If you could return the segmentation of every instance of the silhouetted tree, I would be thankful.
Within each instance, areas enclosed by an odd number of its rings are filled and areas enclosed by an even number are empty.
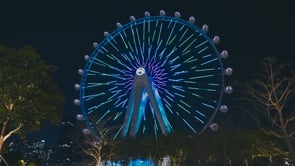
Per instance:
[[[244,99],[245,107],[251,118],[255,121],[255,125],[266,134],[279,138],[284,140],[287,146],[289,158],[295,161],[294,149],[295,131],[295,112],[294,108],[295,81],[294,66],[286,63],[280,63],[276,58],[273,57],[269,58],[265,58],[261,66],[261,70],[257,72],[253,80],[246,83],[244,85],[246,91],[246,95]],[[276,150],[284,153],[284,150],[277,146]]]
[[[114,155],[113,149],[117,142],[114,138],[115,132],[114,132],[117,127],[118,126],[111,127],[107,127],[106,123],[110,120],[106,118],[106,120],[98,124],[90,130],[86,128],[82,130],[82,132],[84,136],[80,137],[78,141],[81,148],[86,155],[91,158],[93,162],[97,165],[101,165],[99,164],[104,160],[111,160]]]

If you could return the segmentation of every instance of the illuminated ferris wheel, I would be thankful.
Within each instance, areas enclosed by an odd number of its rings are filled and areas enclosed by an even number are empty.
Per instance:
[[[159,16],[151,16],[149,12],[145,12],[144,17],[137,19],[133,16],[130,17],[130,22],[123,25],[119,23],[116,24],[117,29],[110,33],[104,32],[105,39],[99,43],[94,43],[94,52],[89,56],[85,55],[86,64],[84,69],[79,69],[78,73],[82,76],[80,84],[75,84],[75,88],[80,91],[80,99],[75,99],[74,104],[80,105],[83,118],[86,122],[90,130],[98,124],[103,122],[110,126],[119,126],[114,137],[134,137],[138,135],[153,134],[157,137],[159,133],[168,134],[175,130],[188,130],[194,133],[202,133],[208,126],[213,129],[217,129],[217,124],[211,122],[218,111],[227,112],[227,105],[221,104],[223,93],[232,93],[232,86],[225,86],[225,75],[231,75],[233,70],[229,67],[225,68],[221,60],[229,57],[226,50],[219,52],[216,47],[220,40],[217,35],[211,39],[207,34],[208,26],[204,25],[200,28],[196,26],[194,17],[189,17],[188,21],[181,19],[180,13],[176,11],[173,17],[167,16],[162,9]]]

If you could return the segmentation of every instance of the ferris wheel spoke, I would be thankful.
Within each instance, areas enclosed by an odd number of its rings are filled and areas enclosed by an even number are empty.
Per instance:
[[[158,54],[158,52],[159,50],[162,45],[162,39],[159,43],[158,45],[157,43],[157,47],[155,51],[154,56],[156,58]]]
[[[173,27],[172,27],[166,42],[166,46],[171,45],[171,44],[174,40],[176,37],[176,35],[174,35],[174,36],[171,40],[171,37],[174,32],[176,24],[176,22],[174,22],[173,25]],[[171,24],[171,21],[168,26],[168,29]]]
[[[173,114],[173,112],[171,106],[169,106],[166,102],[165,105],[167,109],[168,109],[171,114]]]
[[[161,22],[160,25],[158,36],[157,44],[161,43],[160,42],[160,40],[162,44],[163,40],[161,40],[162,33],[163,24]]]
[[[191,56],[184,61],[184,63],[189,63],[194,62],[198,60],[193,54],[192,56]]]
[[[111,100],[111,99],[116,97],[116,96],[122,92],[122,90],[119,90],[115,91],[111,91],[112,95],[113,96],[111,96],[106,100]]]
[[[123,112],[117,112],[113,119],[114,121],[120,118],[123,114]]]
[[[128,52],[130,56],[134,61],[134,57],[133,54],[135,53],[134,49],[129,40],[125,41],[128,43],[128,50],[131,50]]]
[[[126,42],[125,41],[125,40],[122,35],[120,31],[119,34],[121,40],[124,44],[126,50],[128,50],[128,46]]]
[[[142,44],[141,46],[142,41],[141,43],[139,32],[137,27],[135,28],[137,40],[138,46],[140,48],[142,48]]]
[[[96,122],[96,124],[98,124],[112,111],[109,110],[105,112]]]
[[[196,133],[196,130],[190,125],[192,124],[190,124],[184,119],[182,119],[189,128],[195,133]]]
[[[90,83],[92,82],[88,83],[87,82],[86,88],[90,88],[98,86],[108,85],[118,82],[116,81],[108,81],[110,82],[98,83]]]
[[[172,65],[176,60],[180,58],[181,57],[177,56],[176,57],[170,60],[169,59],[169,64]]]
[[[142,62],[141,64],[145,64],[145,56],[144,58],[145,52],[145,44],[143,41],[142,46],[143,47],[140,47]]]
[[[128,62],[131,63],[132,62],[131,59],[129,59],[128,55],[124,53],[119,54]]]
[[[197,69],[193,71],[198,72],[211,72],[215,70],[217,71],[220,69],[218,68],[204,68],[202,69]]]
[[[209,40],[206,40],[196,46],[195,47],[196,49],[200,49],[198,48],[201,47],[209,42],[207,41]],[[205,46],[205,48],[206,48],[206,47]]]
[[[97,97],[99,97],[103,95],[105,95],[105,93],[103,92],[101,93],[93,94],[91,95],[83,96],[83,100],[84,99],[87,101],[91,100]]]
[[[182,105],[181,104],[177,104],[177,106],[187,113],[190,114],[190,111]]]
[[[184,98],[186,97],[184,95],[177,92],[174,92],[174,96],[175,95],[179,97]]]
[[[189,87],[187,88],[191,90],[201,91],[214,92],[218,91],[215,89],[203,88]]]
[[[182,34],[178,41],[180,42],[178,46],[179,47],[180,47],[186,42],[186,38],[183,42],[183,40],[185,37],[185,36],[187,33],[189,29],[185,29],[185,31],[180,34]],[[185,27],[184,26],[183,24],[179,31],[183,31],[181,30]]]
[[[165,59],[161,65],[162,68],[170,58],[171,56],[177,49],[174,47],[169,53],[165,55]]]
[[[136,38],[133,28],[132,24],[130,28],[132,35],[132,37],[133,41],[132,39],[134,46],[135,47],[133,47],[135,51],[134,54],[135,52],[137,56],[138,54],[138,52],[136,42]]]
[[[181,66],[181,64],[178,64],[174,65],[170,67],[171,71],[173,71],[179,67]]]
[[[194,111],[198,114],[195,114],[194,118],[196,119],[203,124],[205,123],[204,120],[205,122],[206,115],[205,115],[199,111],[197,110]]]
[[[201,64],[202,65],[206,65],[213,62],[218,60],[218,58],[213,58],[215,59],[212,59]]]
[[[168,81],[175,82],[181,82],[185,80],[183,79],[168,79]]]
[[[115,40],[110,40],[108,36],[107,40],[108,38],[108,41],[115,50],[119,52],[119,50],[115,45],[113,42]]]
[[[155,40],[156,32],[157,24],[158,20],[156,23],[155,29],[154,27],[155,31],[154,29],[153,34],[151,38],[151,42],[154,42]]]
[[[207,50],[209,47],[207,45],[206,47],[202,49],[199,51],[198,50],[198,54],[200,54]]]
[[[184,104],[187,108],[191,108],[193,107],[186,102],[180,99],[180,101],[179,99],[180,103]]]
[[[201,79],[210,77],[214,77],[216,75],[210,74],[206,75],[198,76],[190,77],[187,79],[193,80],[197,79]]]
[[[167,44],[172,45],[173,42],[175,42],[175,40],[177,37],[177,35],[173,36],[173,37],[169,42],[169,43]]]
[[[206,103],[203,103],[201,104],[211,109],[214,109],[215,107]]]
[[[180,91],[185,92],[185,91],[182,86],[178,86],[172,85],[171,87],[175,89],[176,90]]]
[[[179,47],[181,47],[189,41],[194,35],[195,34],[191,34],[190,36],[180,43]],[[180,39],[180,42],[186,33],[187,33],[188,29],[183,33],[183,34]],[[188,45],[189,46],[191,46],[189,45],[194,43],[194,42],[193,40],[193,42]],[[183,52],[187,51],[185,50],[187,49],[183,49]],[[196,42],[196,39],[195,40]]]
[[[201,57],[204,59],[212,56],[212,54],[211,53],[203,56]]]
[[[113,100],[108,100],[104,102],[102,102],[99,104],[88,108],[87,111],[88,111],[87,114],[90,115],[95,111],[99,109],[97,108],[99,108],[104,105],[112,101]]]
[[[204,121],[199,118],[200,117],[194,116],[195,120],[196,118],[197,120],[198,121],[203,124],[204,124]]]
[[[190,49],[191,47],[197,40],[198,39],[195,39],[189,43],[182,51],[182,54],[181,55],[183,56],[189,53],[190,52],[192,51]]]
[[[114,139],[117,139],[122,131],[123,127],[123,125],[121,125],[121,126],[117,132],[116,133],[115,132]]]

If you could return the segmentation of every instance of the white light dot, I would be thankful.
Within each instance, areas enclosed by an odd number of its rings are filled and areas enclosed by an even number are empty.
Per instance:
[[[166,14],[164,10],[160,10],[160,16],[165,16]]]
[[[220,55],[222,57],[220,58],[226,59],[228,56],[228,51],[227,50],[223,50]]]
[[[229,67],[225,69],[225,74],[228,76],[232,75],[233,71],[232,68]]]
[[[96,42],[95,43],[94,41],[93,46],[95,49],[98,45],[98,43]]]
[[[105,37],[109,36],[109,32],[104,32],[103,36],[104,34],[104,38]]]
[[[137,19],[133,16],[130,16],[130,21],[135,21]]]
[[[227,94],[231,94],[233,92],[233,88],[230,86],[226,86],[224,92]]]
[[[87,61],[88,61],[90,57],[88,56],[90,55],[84,55],[84,59]]]
[[[86,135],[90,135],[90,133],[91,133],[89,129],[86,128],[82,130],[82,133]]]
[[[189,22],[191,23],[195,23],[195,18],[192,16],[189,17]]]
[[[80,84],[74,84],[74,88],[77,90],[80,90]]]
[[[175,17],[178,18],[182,17],[181,16],[180,12],[176,11],[175,13]]]
[[[149,17],[150,15],[150,14],[147,10],[144,14],[145,17]]]
[[[76,117],[76,119],[80,121],[84,120],[84,118],[82,114],[77,114]]]
[[[217,123],[211,123],[209,126],[209,128],[213,131],[217,131],[219,127]]]
[[[220,110],[223,114],[224,113],[228,112],[228,107],[226,105],[222,105],[220,106]]]
[[[78,69],[78,74],[81,75],[83,74],[83,69]]]
[[[122,24],[118,22],[117,24],[116,22],[116,27],[119,28],[123,27],[122,26]]]
[[[209,28],[207,24],[205,24],[202,26],[202,30],[205,32],[208,32]]]
[[[220,39],[219,36],[214,36],[213,41],[214,44],[219,44],[220,43]]]
[[[80,105],[80,100],[78,99],[74,99],[73,103],[78,106]]]

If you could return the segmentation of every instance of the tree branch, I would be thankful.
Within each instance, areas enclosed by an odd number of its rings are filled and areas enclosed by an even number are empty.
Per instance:
[[[295,131],[294,131],[290,133],[289,132],[289,137],[293,139],[294,139],[293,136],[295,135]]]
[[[289,122],[295,121],[295,116],[292,116],[286,119],[284,127],[286,128],[288,126]],[[294,132],[295,132],[295,131],[294,130]]]
[[[24,124],[20,123],[17,128],[14,129],[7,133],[4,137],[4,141],[8,138],[13,134],[20,130],[23,126],[23,125]]]

